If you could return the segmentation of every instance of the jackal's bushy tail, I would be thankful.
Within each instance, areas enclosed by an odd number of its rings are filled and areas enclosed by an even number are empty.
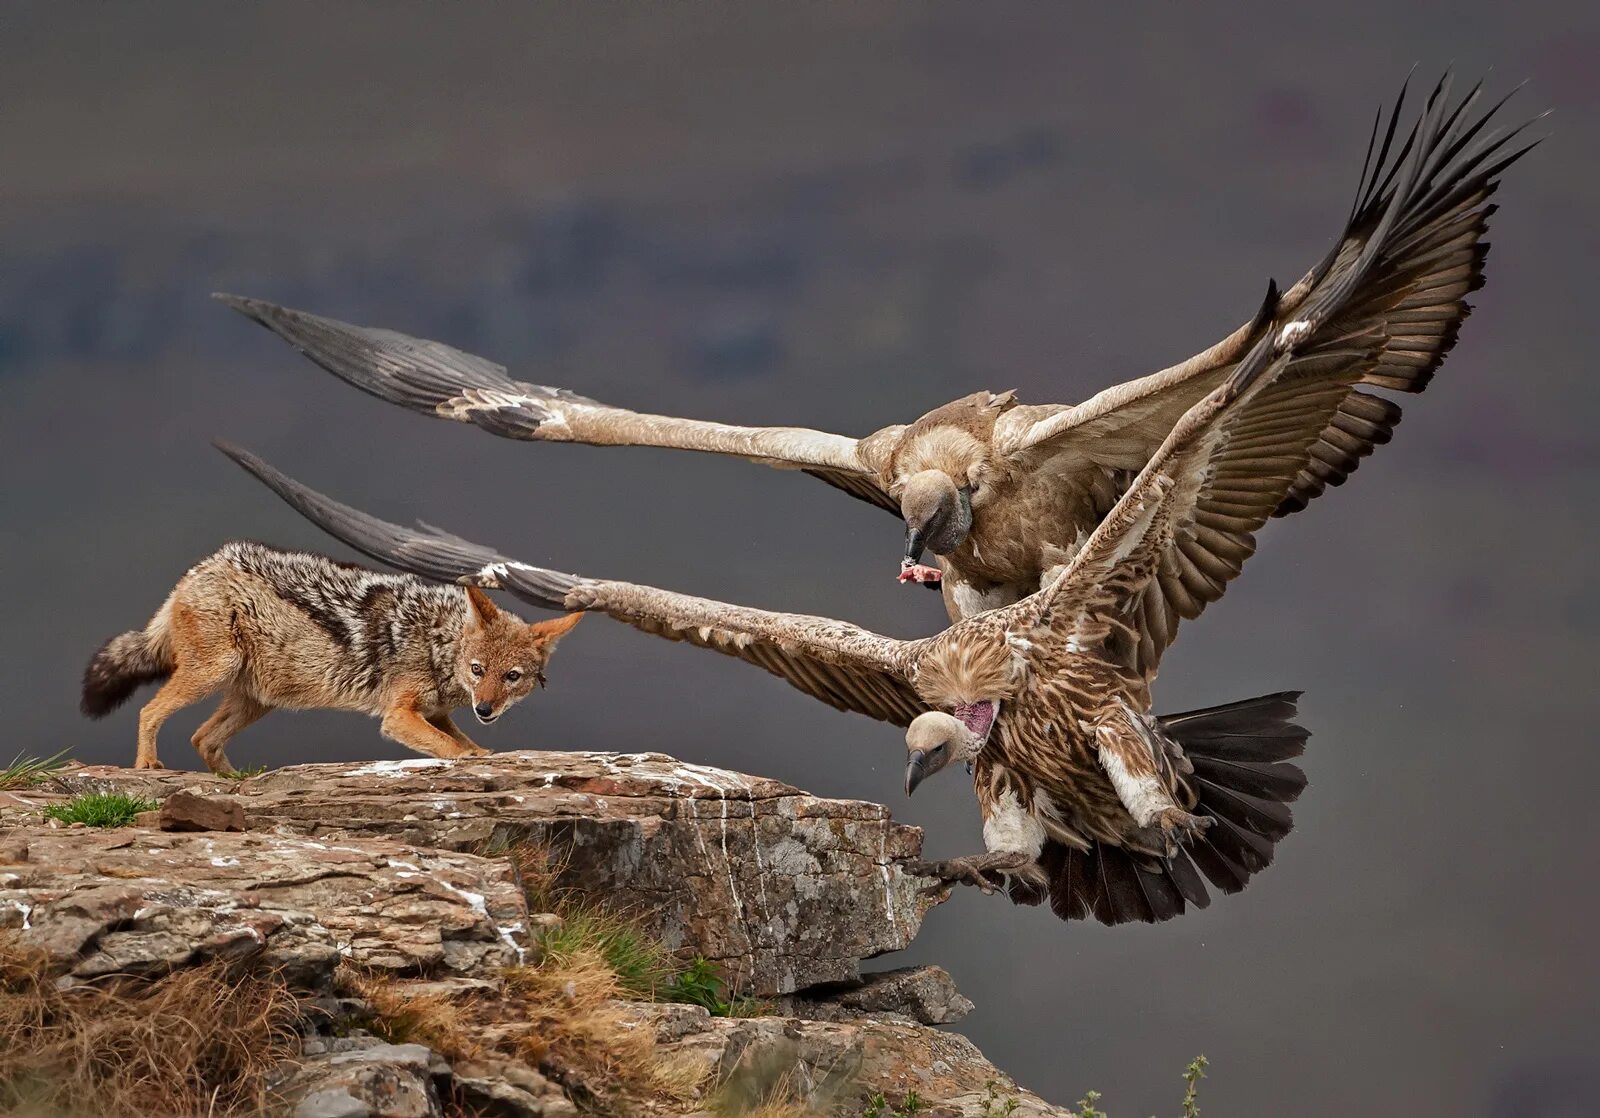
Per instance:
[[[150,630],[125,632],[108,640],[94,655],[85,670],[80,710],[91,719],[104,717],[127,700],[139,686],[166,678],[172,671],[173,663],[164,641]]]

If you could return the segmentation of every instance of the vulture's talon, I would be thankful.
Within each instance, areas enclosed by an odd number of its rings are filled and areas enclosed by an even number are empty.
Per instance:
[[[1194,815],[1176,807],[1169,807],[1158,812],[1152,825],[1164,846],[1166,857],[1171,858],[1183,847],[1202,837],[1214,822],[1209,817]]]
[[[986,854],[969,856],[933,862],[911,862],[906,864],[905,872],[914,876],[934,878],[939,880],[941,889],[957,883],[977,887],[986,895],[992,894],[1004,886],[1003,872],[1017,869],[1027,864],[1026,855],[1003,852],[992,852]]]

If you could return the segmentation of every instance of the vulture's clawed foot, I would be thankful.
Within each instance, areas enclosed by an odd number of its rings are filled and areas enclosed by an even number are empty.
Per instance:
[[[914,582],[938,589],[942,581],[942,570],[937,567],[932,567],[907,559],[902,561],[901,569],[897,579],[902,583]]]
[[[992,852],[933,862],[909,862],[904,869],[909,875],[938,879],[940,889],[953,884],[963,884],[978,887],[984,894],[990,894],[1005,886],[1004,874],[1025,870],[1034,862],[1027,854],[1014,852]]]
[[[1191,814],[1175,806],[1161,809],[1156,815],[1150,826],[1168,857],[1176,854],[1180,848],[1200,838],[1212,826],[1213,820],[1207,817]]]

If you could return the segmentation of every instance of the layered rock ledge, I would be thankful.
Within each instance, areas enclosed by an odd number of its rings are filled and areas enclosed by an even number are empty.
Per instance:
[[[346,962],[416,996],[494,1000],[511,970],[539,952],[541,930],[557,918],[530,910],[509,851],[529,842],[551,853],[562,883],[628,912],[681,957],[712,959],[737,991],[764,1000],[762,1017],[716,1017],[695,1006],[643,1002],[625,1008],[633,1028],[653,1029],[659,1051],[709,1084],[736,1084],[776,1065],[812,1084],[817,1101],[850,1114],[880,1091],[892,1102],[912,1091],[942,1114],[988,1115],[997,1104],[1017,1114],[1061,1114],[1012,1083],[963,1038],[933,1026],[957,1020],[972,1007],[937,966],[862,974],[862,961],[908,946],[939,894],[903,867],[920,853],[921,831],[895,822],[881,805],[815,797],[778,782],[679,762],[664,755],[522,752],[454,762],[425,760],[293,766],[235,782],[187,772],[75,767],[26,792],[0,793],[0,928],[47,955],[59,983],[90,982],[108,974],[156,976],[215,960],[262,963],[328,1004],[338,1003],[335,970]],[[552,1083],[532,1061],[447,1059],[425,1046],[332,1035],[307,1038],[301,1060],[283,1076],[282,1093],[296,1118],[466,1113],[565,1116],[574,1113],[570,1085]],[[122,829],[63,826],[43,814],[50,803],[93,792],[117,792],[169,805]],[[684,1113],[710,1106],[709,1085],[697,1101],[648,1102],[647,1110]],[[237,825],[242,808],[243,831],[187,829]]]

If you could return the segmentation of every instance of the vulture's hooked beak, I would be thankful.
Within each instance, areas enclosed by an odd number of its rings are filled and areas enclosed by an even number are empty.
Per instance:
[[[913,529],[908,527],[907,535],[906,552],[902,560],[898,577],[899,583],[916,582],[934,590],[941,590],[942,570],[938,567],[926,566],[920,561],[925,550],[926,529]]]
[[[910,753],[905,776],[905,791],[908,796],[912,795],[917,787],[928,774],[925,765],[926,753],[920,750],[916,750]]]
[[[926,550],[926,541],[928,533],[928,525],[916,527],[908,525],[906,535],[906,541],[903,566],[919,565]]]

